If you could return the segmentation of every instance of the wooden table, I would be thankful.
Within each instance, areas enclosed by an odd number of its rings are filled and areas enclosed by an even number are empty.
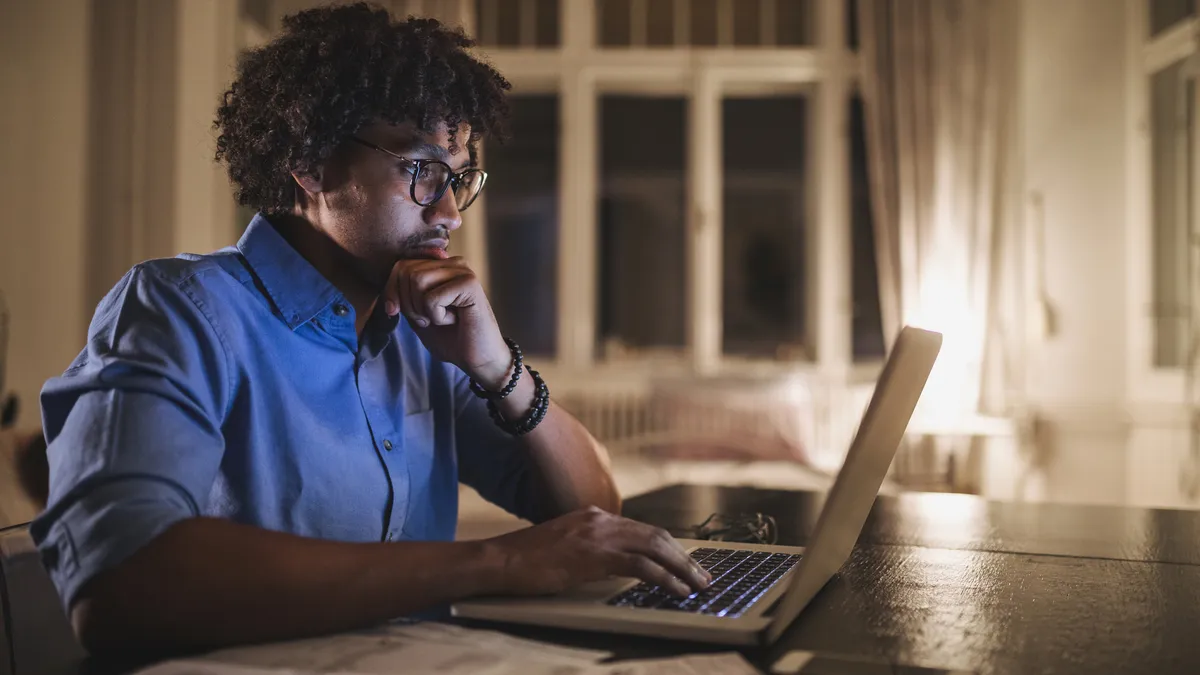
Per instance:
[[[851,558],[774,647],[743,653],[764,671],[790,650],[815,652],[830,657],[815,673],[940,673],[957,671],[1022,675],[1049,674],[1200,673],[1200,513],[1111,507],[994,503],[966,495],[914,494],[878,499]],[[749,489],[674,485],[627,501],[625,515],[673,530],[698,524],[711,513],[761,512],[777,518],[780,544],[805,545],[821,509],[823,494]],[[641,639],[575,635],[564,631],[528,630],[524,635],[582,646],[606,648],[628,657],[664,655],[698,650],[696,646]]]
[[[1107,507],[991,503],[973,497],[935,493],[879,498],[851,559],[774,646],[743,653],[765,671],[791,649],[822,655],[802,671],[807,675],[931,674],[954,672],[1036,674],[1200,673],[1200,513]],[[820,494],[737,488],[673,486],[626,501],[627,516],[675,530],[698,524],[712,513],[762,512],[777,518],[780,544],[805,545],[823,503]],[[533,628],[511,628],[514,634],[571,645],[607,649],[624,658],[662,656],[716,649],[697,644]],[[85,663],[58,672],[117,672],[104,664]]]

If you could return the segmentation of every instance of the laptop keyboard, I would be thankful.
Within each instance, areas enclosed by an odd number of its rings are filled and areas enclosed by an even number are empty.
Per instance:
[[[730,549],[699,548],[691,552],[691,557],[714,577],[708,588],[683,598],[672,595],[658,586],[644,582],[610,599],[606,604],[616,606],[678,611],[731,618],[739,616],[763,595],[799,561],[801,555]]]

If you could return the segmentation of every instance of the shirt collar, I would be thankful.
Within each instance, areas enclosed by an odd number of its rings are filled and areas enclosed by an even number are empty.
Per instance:
[[[260,213],[255,215],[238,243],[237,247],[275,306],[284,322],[293,330],[306,323],[343,295],[283,238],[265,216]]]

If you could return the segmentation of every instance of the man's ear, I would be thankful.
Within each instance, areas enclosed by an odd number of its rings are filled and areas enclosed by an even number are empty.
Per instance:
[[[310,170],[302,172],[300,171],[294,171],[290,174],[302,190],[310,194],[315,194],[323,191],[322,168],[318,166]]]

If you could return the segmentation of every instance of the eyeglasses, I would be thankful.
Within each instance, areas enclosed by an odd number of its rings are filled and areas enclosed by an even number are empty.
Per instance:
[[[422,206],[431,206],[439,201],[449,187],[453,187],[453,191],[458,211],[465,211],[477,198],[487,180],[487,173],[481,169],[469,168],[455,174],[449,165],[438,160],[416,159],[409,159],[356,136],[350,136],[351,140],[400,160],[411,166],[408,170],[411,176],[410,195],[415,202]]]
[[[768,544],[777,544],[778,528],[775,520],[772,516],[759,513],[730,515],[732,514],[713,513],[703,523],[683,529],[671,534],[684,538],[717,541]]]

